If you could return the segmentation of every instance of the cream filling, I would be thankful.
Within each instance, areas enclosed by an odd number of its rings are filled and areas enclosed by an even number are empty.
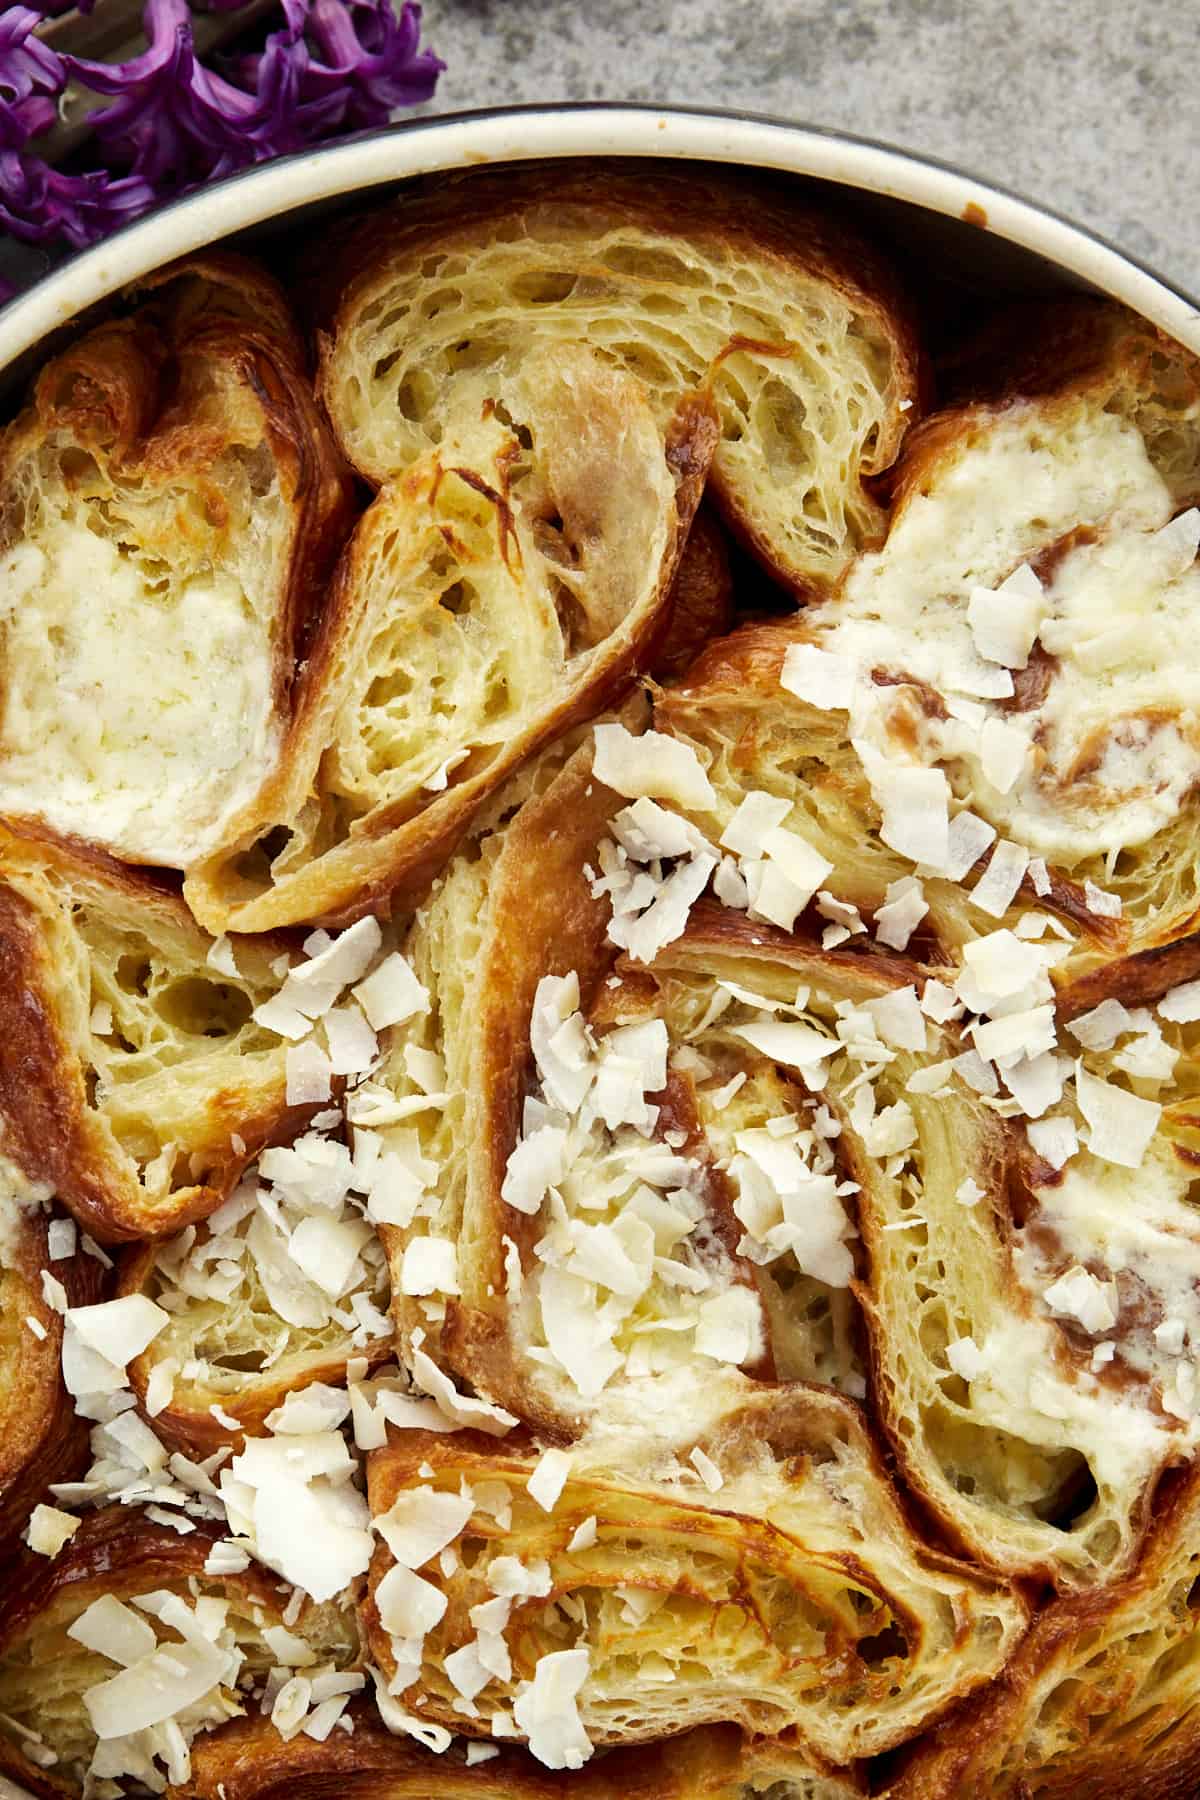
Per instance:
[[[228,820],[254,795],[277,750],[279,733],[272,706],[272,657],[268,636],[239,583],[223,572],[157,578],[141,561],[76,523],[63,519],[41,544],[21,542],[0,564],[0,811],[38,814],[57,829],[107,844],[131,858],[182,866],[217,844]]]
[[[1029,422],[1029,408],[1017,407],[900,513],[885,549],[861,559],[818,629],[820,647],[848,659],[856,671],[850,733],[896,760],[946,766],[960,798],[1029,850],[1064,865],[1143,843],[1173,818],[1200,777],[1200,665],[1194,623],[1200,598],[1193,515],[1171,522],[1171,498],[1134,427],[1102,411],[1043,441]],[[1041,695],[1020,711],[1010,700],[1014,671],[982,654],[969,614],[977,589],[995,589],[1031,558],[1082,525],[1103,534],[1064,553],[1039,595],[1010,603],[1031,606],[1040,652],[1053,658]],[[876,673],[907,676],[935,693],[913,696],[912,686],[878,684]],[[1031,677],[1016,669],[1017,703]]]
[[[1039,1301],[1065,1269],[1083,1265],[1111,1288],[1117,1316],[1113,1326],[1094,1333],[1097,1342],[1110,1338],[1122,1363],[1160,1384],[1170,1411],[1189,1418],[1193,1359],[1200,1346],[1200,1217],[1186,1199],[1190,1183],[1188,1174],[1160,1138],[1136,1170],[1120,1167],[1083,1152],[1066,1164],[1056,1184],[1035,1190],[1039,1209],[1029,1223],[1015,1261],[1019,1279]]]

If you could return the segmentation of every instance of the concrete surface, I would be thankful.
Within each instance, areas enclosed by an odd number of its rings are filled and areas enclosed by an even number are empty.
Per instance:
[[[862,0],[425,0],[425,36],[449,64],[431,111],[554,99],[621,99],[740,107],[854,131],[959,163],[973,174],[1005,184],[1098,230],[1184,288],[1200,294],[1200,243],[1194,170],[1200,137],[1194,92],[1198,0]]]

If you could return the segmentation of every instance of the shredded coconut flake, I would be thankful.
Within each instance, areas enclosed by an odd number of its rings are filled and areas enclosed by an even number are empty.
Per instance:
[[[709,1493],[717,1493],[724,1485],[724,1478],[718,1466],[700,1446],[694,1446],[690,1453],[689,1459]]]
[[[948,828],[948,848],[942,872],[951,880],[960,881],[968,874],[996,838],[995,828],[971,812],[964,810],[955,815]]]
[[[986,869],[970,894],[974,904],[990,916],[998,918],[1003,916],[1016,896],[1028,867],[1028,854],[1022,847],[1008,840],[1002,840],[996,844]]]
[[[576,1700],[589,1672],[589,1657],[586,1646],[542,1655],[535,1667],[533,1680],[519,1685],[513,1708],[514,1720],[528,1741],[530,1750],[536,1759],[550,1769],[578,1769],[590,1758],[593,1749],[579,1718]]]
[[[401,1266],[400,1291],[406,1295],[420,1296],[438,1293],[457,1295],[460,1291],[457,1272],[457,1248],[452,1241],[431,1236],[419,1236],[411,1239],[405,1247]]]
[[[1200,1019],[1200,980],[1195,980],[1170,988],[1158,1003],[1157,1010],[1161,1017],[1171,1022],[1186,1023]]]
[[[864,740],[854,740],[854,746],[863,764],[874,799],[881,813],[880,835],[884,843],[915,862],[939,871],[945,867],[949,853],[949,785],[943,771],[891,762]]]
[[[1045,1291],[1044,1298],[1048,1307],[1057,1314],[1073,1318],[1089,1332],[1095,1334],[1112,1328],[1117,1322],[1119,1310],[1115,1283],[1101,1281],[1081,1265],[1075,1265]]]
[[[1141,1098],[1116,1085],[1092,1076],[1080,1062],[1076,1064],[1076,1092],[1080,1110],[1089,1128],[1088,1146],[1094,1155],[1128,1168],[1139,1168],[1157,1128],[1163,1110],[1159,1104]]]
[[[598,780],[629,799],[645,797],[672,801],[682,808],[710,809],[716,806],[716,796],[693,748],[674,738],[652,731],[636,737],[619,723],[604,723],[594,726],[593,772]]]
[[[1084,883],[1085,904],[1088,911],[1097,916],[1112,917],[1120,917],[1122,912],[1122,902],[1119,896],[1101,889],[1089,880]]]
[[[749,1288],[738,1286],[701,1302],[694,1342],[697,1353],[713,1357],[717,1361],[738,1365],[747,1363],[762,1354],[762,1328],[760,1306],[756,1293]]]
[[[905,951],[913,932],[929,911],[921,881],[915,877],[905,877],[888,885],[884,905],[878,908],[875,915],[875,936],[880,944],[897,951]]]
[[[570,1470],[572,1459],[569,1453],[553,1448],[544,1451],[527,1481],[527,1489],[531,1496],[544,1511],[552,1512],[562,1492]]]
[[[771,1060],[802,1071],[809,1070],[837,1052],[840,1046],[836,1039],[831,1039],[802,1021],[765,1021],[761,1023],[732,1028],[731,1033]]]
[[[979,1347],[971,1336],[965,1336],[949,1343],[946,1349],[947,1362],[953,1371],[967,1381],[975,1380],[985,1369],[986,1361]]]
[[[340,1433],[330,1431],[244,1439],[242,1452],[221,1471],[221,1492],[234,1533],[253,1546],[255,1556],[317,1601],[331,1599],[367,1568],[373,1544],[366,1501],[350,1481],[355,1463]]]
[[[968,603],[967,618],[978,654],[986,660],[1017,670],[1025,669],[1047,607],[1041,583],[1029,565],[1022,565],[995,590],[979,587],[972,588]]]
[[[598,1529],[596,1516],[592,1515],[581,1523],[574,1532],[566,1547],[570,1553],[579,1552],[593,1547],[598,1540]]]
[[[352,991],[370,1026],[377,1032],[428,1012],[430,1005],[429,993],[420,982],[405,957],[400,952],[391,952],[373,972],[355,986]]]
[[[57,1261],[67,1259],[75,1254],[77,1245],[77,1228],[74,1220],[67,1218],[56,1218],[51,1220],[47,1230],[48,1252],[50,1261]]]
[[[851,659],[806,643],[790,645],[785,654],[779,683],[787,691],[811,705],[822,710],[849,710],[853,704],[856,680],[855,664]]]
[[[768,831],[780,826],[791,810],[791,802],[760,790],[752,790],[743,797],[722,834],[719,841],[722,847],[741,857],[754,857],[760,854],[762,839]]]
[[[880,1038],[884,1043],[897,1048],[924,1052],[927,1047],[927,1029],[914,986],[910,985],[868,1002],[867,1007],[875,1022]]]
[[[387,1511],[376,1516],[372,1525],[384,1540],[397,1563],[414,1570],[419,1569],[454,1541],[468,1522],[474,1510],[474,1501],[470,1495],[436,1491],[429,1486],[401,1493]]]
[[[80,1520],[68,1513],[45,1504],[38,1504],[34,1509],[24,1536],[27,1544],[36,1553],[52,1558],[58,1555],[79,1527]]]
[[[308,1039],[289,1048],[286,1054],[286,1100],[288,1105],[302,1105],[329,1100],[332,1091],[331,1080],[332,1070],[330,1061],[324,1050],[313,1040]]]
[[[1035,893],[1040,897],[1047,897],[1052,892],[1052,884],[1045,860],[1040,857],[1032,857],[1029,863],[1028,874]]]
[[[436,1627],[444,1615],[448,1604],[446,1593],[436,1586],[402,1565],[396,1564],[381,1578],[375,1589],[374,1598],[383,1628],[393,1636],[403,1639],[421,1638]]]
[[[1064,1115],[1056,1115],[1030,1124],[1026,1129],[1027,1138],[1035,1153],[1042,1158],[1056,1171],[1062,1168],[1078,1150],[1078,1135],[1074,1120]]]
[[[986,779],[1000,794],[1008,795],[1024,772],[1031,755],[1031,742],[1020,729],[997,718],[989,718],[983,725],[980,736],[980,763]]]

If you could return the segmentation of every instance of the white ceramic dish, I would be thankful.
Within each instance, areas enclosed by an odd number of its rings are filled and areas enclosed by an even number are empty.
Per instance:
[[[0,311],[0,369],[13,379],[45,337],[120,288],[175,258],[235,234],[243,234],[386,187],[406,177],[481,164],[555,157],[661,157],[769,168],[858,193],[888,217],[892,235],[914,237],[957,266],[1001,271],[1006,283],[1085,286],[1115,296],[1200,354],[1200,305],[1098,237],[1040,207],[955,169],[874,142],[770,119],[730,114],[601,104],[504,109],[413,121],[257,167],[167,206],[67,262]]]

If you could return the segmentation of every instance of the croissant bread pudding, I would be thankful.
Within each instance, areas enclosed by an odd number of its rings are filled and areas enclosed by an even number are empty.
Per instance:
[[[1194,1800],[1200,1785],[1200,363],[1137,318],[1100,299],[939,303],[904,290],[880,248],[785,185],[671,165],[573,163],[430,179],[260,266],[221,251],[166,270],[54,345],[0,440],[0,1797],[207,1800]]]

